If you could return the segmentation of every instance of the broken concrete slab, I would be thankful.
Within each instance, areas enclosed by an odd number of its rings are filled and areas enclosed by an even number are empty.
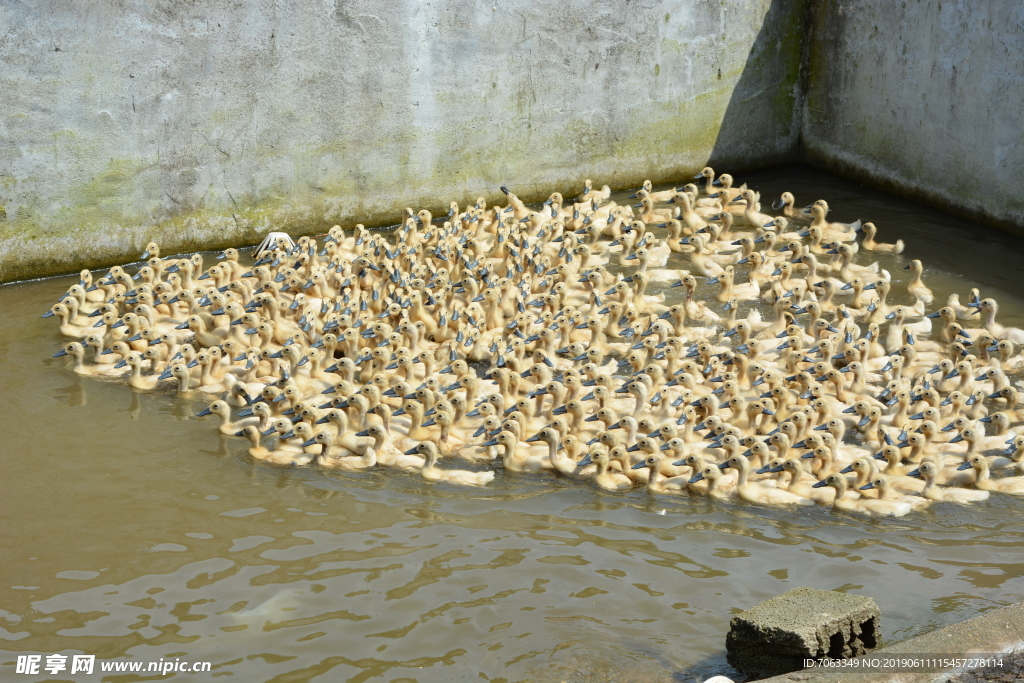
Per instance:
[[[871,598],[832,591],[807,588],[796,588],[744,611],[733,618],[726,642],[728,662],[750,678],[761,678],[804,669],[804,659],[856,657],[880,646],[879,608]]]

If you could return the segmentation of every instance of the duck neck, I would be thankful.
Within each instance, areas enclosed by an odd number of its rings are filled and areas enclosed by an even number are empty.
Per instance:
[[[502,458],[503,464],[506,468],[510,468],[514,461],[518,438],[514,438],[506,442],[503,446],[504,452]]]
[[[661,483],[664,478],[660,471],[660,468],[656,466],[651,466],[653,467],[649,467],[649,472],[648,485],[652,487],[656,486]]]
[[[550,440],[545,439],[548,445],[548,455],[549,461],[553,467],[554,466],[557,458],[558,442],[557,438]]]
[[[747,486],[748,480],[748,467],[741,465],[737,468],[738,474],[737,487]]]

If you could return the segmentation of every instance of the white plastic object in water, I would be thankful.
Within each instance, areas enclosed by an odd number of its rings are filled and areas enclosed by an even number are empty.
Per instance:
[[[719,675],[706,680],[704,683],[734,683],[732,680],[724,676]]]
[[[253,257],[258,259],[264,252],[276,246],[278,240],[283,238],[287,241],[289,248],[293,247],[295,243],[291,236],[284,232],[275,231],[267,234],[263,240],[256,248],[253,252]]]

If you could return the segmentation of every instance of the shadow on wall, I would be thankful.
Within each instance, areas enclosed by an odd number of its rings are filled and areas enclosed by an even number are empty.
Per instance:
[[[810,25],[809,0],[769,0],[758,32],[727,106],[708,164],[718,171],[762,167],[795,161],[798,157],[805,76],[805,39]],[[744,16],[735,17],[734,21],[757,21],[757,13],[751,12]],[[779,131],[774,137],[764,138],[764,131]],[[729,31],[728,19],[724,30]]]

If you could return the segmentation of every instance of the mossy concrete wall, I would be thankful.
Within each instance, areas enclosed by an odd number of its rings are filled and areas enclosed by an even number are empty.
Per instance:
[[[842,0],[620,0],[370,1],[283,3],[272,0],[155,0],[148,2],[26,0],[0,3],[0,282],[117,263],[137,256],[150,239],[176,251],[254,242],[272,227],[305,234],[339,223],[394,223],[404,205],[441,209],[452,199],[497,198],[496,186],[506,182],[527,199],[555,189],[574,195],[586,177],[617,187],[681,179],[709,162],[728,171],[802,159],[987,223],[1024,233],[1024,197],[1018,177],[1024,162],[1020,107],[1024,99],[1024,4],[1011,2]]]
[[[993,0],[813,0],[808,60],[805,120],[802,133],[802,156],[811,162],[883,188],[1024,235],[1024,194],[1021,183],[1024,155],[1021,109],[1024,104],[1024,3]]]
[[[556,189],[576,194],[586,177],[618,187],[683,178],[711,161],[733,169],[795,159],[800,118],[799,75],[806,4],[760,0],[446,0],[346,0],[291,3],[272,0],[164,0],[68,2],[25,0],[0,3],[0,282],[137,259],[147,241],[156,240],[169,252],[255,242],[271,228],[307,234],[332,225],[395,223],[403,206],[446,208],[448,201],[495,197],[503,182],[528,199]]]

